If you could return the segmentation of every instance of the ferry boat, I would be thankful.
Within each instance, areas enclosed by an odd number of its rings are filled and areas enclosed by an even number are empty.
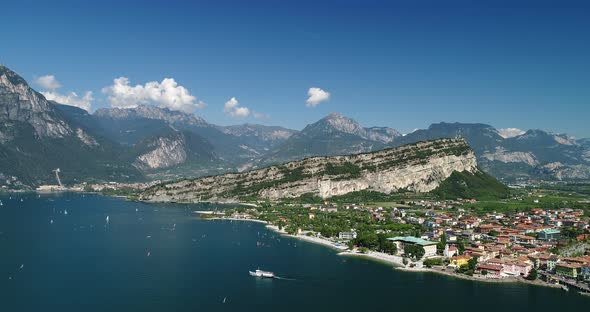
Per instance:
[[[265,278],[274,278],[275,276],[273,272],[258,270],[254,271],[249,271],[249,273],[251,276]]]

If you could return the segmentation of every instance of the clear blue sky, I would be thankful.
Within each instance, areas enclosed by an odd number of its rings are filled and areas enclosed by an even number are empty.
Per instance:
[[[132,85],[172,78],[208,106],[195,112],[209,121],[220,124],[251,122],[280,125],[299,129],[331,112],[340,112],[356,119],[366,126],[388,126],[407,132],[439,121],[482,122],[499,127],[536,128],[569,133],[579,137],[590,137],[590,7],[582,2],[552,1],[560,6],[541,1],[369,1],[365,0],[297,1],[42,1],[19,0],[2,3],[0,23],[0,61],[30,80],[48,74],[54,75],[61,84],[60,93],[93,91],[93,109],[110,105],[101,89],[113,83],[114,78],[126,76]],[[252,111],[270,115],[272,120],[240,119],[223,114],[223,106],[232,96]],[[332,94],[330,99],[314,107],[305,106],[309,87],[318,87]]]

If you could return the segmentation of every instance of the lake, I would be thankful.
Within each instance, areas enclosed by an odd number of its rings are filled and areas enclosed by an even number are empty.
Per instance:
[[[338,256],[335,250],[295,239],[284,237],[266,229],[263,224],[243,221],[200,220],[192,211],[217,208],[213,205],[146,204],[95,195],[69,194],[0,194],[0,210],[0,311],[278,311],[356,311],[360,310],[424,311],[438,309],[442,311],[570,311],[590,307],[590,299],[571,292],[521,284],[489,284],[462,280],[430,273],[400,272],[385,264],[363,259]],[[249,276],[248,271],[258,268],[273,271],[281,279],[263,280]]]

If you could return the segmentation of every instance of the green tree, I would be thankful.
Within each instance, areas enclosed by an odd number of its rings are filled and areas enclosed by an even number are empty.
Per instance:
[[[476,267],[478,262],[478,258],[476,257],[471,258],[468,262],[468,266],[469,270],[474,271]]]
[[[536,269],[534,267],[529,273],[527,277],[527,279],[533,281],[537,279],[538,277],[538,273]]]
[[[424,260],[423,264],[427,267],[429,267],[429,268],[433,266],[439,266],[443,265],[443,259],[441,258],[431,258],[433,259],[428,259]]]
[[[382,252],[390,254],[395,254],[397,251],[397,245],[393,242],[387,239],[387,236],[382,233],[377,235],[378,239],[379,251]]]
[[[293,235],[297,234],[297,230],[298,230],[296,226],[292,225],[288,225],[284,228],[285,230],[288,234]]]
[[[355,244],[362,247],[366,247],[366,248],[375,250],[379,248],[379,239],[378,235],[373,232],[360,232],[355,240]]]
[[[286,224],[285,223],[283,220],[279,220],[278,225],[278,229],[281,230],[285,227]]]
[[[424,256],[425,252],[424,248],[421,246],[408,244],[404,246],[404,255],[413,259],[420,259]]]
[[[465,248],[465,243],[462,241],[458,241],[457,244],[457,248],[460,255],[463,255]]]
[[[439,254],[443,254],[447,241],[446,235],[444,232],[441,236],[439,243],[437,245],[437,253]]]

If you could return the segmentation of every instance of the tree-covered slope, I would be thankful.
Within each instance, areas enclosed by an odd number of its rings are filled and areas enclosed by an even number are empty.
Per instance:
[[[430,193],[434,194],[443,199],[455,199],[459,198],[468,199],[476,199],[480,200],[487,199],[494,199],[505,198],[509,196],[510,192],[508,187],[501,183],[493,177],[480,170],[473,172],[461,172],[455,171],[434,190]]]

